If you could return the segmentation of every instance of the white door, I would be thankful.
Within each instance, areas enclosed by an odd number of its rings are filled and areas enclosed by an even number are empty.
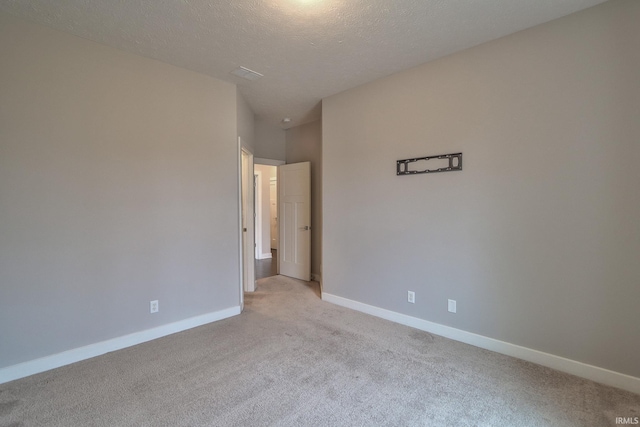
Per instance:
[[[311,209],[310,162],[305,162],[278,166],[278,184],[279,190],[278,199],[279,207],[278,211],[279,221],[279,273],[288,276],[307,281],[311,280],[311,226],[310,215]]]
[[[277,178],[270,179],[270,223],[271,249],[278,250],[278,243],[277,210]]]

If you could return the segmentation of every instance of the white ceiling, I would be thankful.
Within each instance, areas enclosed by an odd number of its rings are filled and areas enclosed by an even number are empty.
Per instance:
[[[320,100],[325,97],[393,73],[574,12],[601,3],[606,0],[1,0],[0,9],[14,15],[108,45],[235,83],[258,117],[278,125],[285,116],[293,119],[286,128],[320,118]],[[229,74],[239,66],[244,66],[265,75],[252,83]]]

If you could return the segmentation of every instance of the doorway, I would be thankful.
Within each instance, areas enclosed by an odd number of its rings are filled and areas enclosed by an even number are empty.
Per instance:
[[[254,165],[255,187],[255,240],[256,244],[255,253],[255,268],[256,280],[263,278],[270,277],[278,274],[278,260],[277,256],[278,242],[277,197],[277,165],[261,163],[266,159],[257,159]],[[269,161],[270,164],[276,161]]]
[[[310,162],[287,164],[283,161],[266,160],[251,157],[251,171],[244,182],[250,183],[246,198],[253,207],[250,221],[244,222],[251,225],[251,230],[245,228],[245,235],[251,232],[251,246],[245,241],[243,245],[251,255],[252,261],[251,276],[260,279],[280,274],[306,281],[311,281],[311,222],[310,213],[311,205]],[[252,292],[257,284],[253,282],[253,289],[247,291]],[[249,218],[249,214],[245,212],[244,218]]]
[[[272,225],[275,221],[277,231],[277,210],[270,209],[273,202],[270,188],[272,184],[277,185],[277,177],[273,183],[269,177],[277,175],[277,167],[273,166],[256,164],[254,167],[254,178],[253,186],[255,213],[254,217],[255,223],[255,271],[256,281],[264,278],[278,275],[278,254],[272,243],[274,234]]]

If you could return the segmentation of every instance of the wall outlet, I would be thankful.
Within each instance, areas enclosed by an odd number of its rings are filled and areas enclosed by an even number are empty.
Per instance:
[[[453,300],[449,299],[448,302],[448,311],[452,313],[456,313],[457,308],[456,307],[456,300]]]
[[[158,300],[152,300],[154,301],[150,301],[150,313],[155,313],[159,311],[159,304]]]
[[[415,292],[413,291],[408,291],[408,302],[411,303],[415,303]]]

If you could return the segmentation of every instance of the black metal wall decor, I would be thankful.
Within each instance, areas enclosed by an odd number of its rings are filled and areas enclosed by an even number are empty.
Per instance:
[[[462,153],[453,153],[451,154],[447,154],[400,160],[397,160],[397,175],[409,175],[430,173],[452,171],[462,171]],[[443,160],[448,160],[448,165],[443,167],[428,168],[423,170],[409,170],[409,165],[415,162],[424,161],[426,162],[433,159]],[[438,162],[431,162],[435,167]],[[441,166],[443,162],[439,162]]]

